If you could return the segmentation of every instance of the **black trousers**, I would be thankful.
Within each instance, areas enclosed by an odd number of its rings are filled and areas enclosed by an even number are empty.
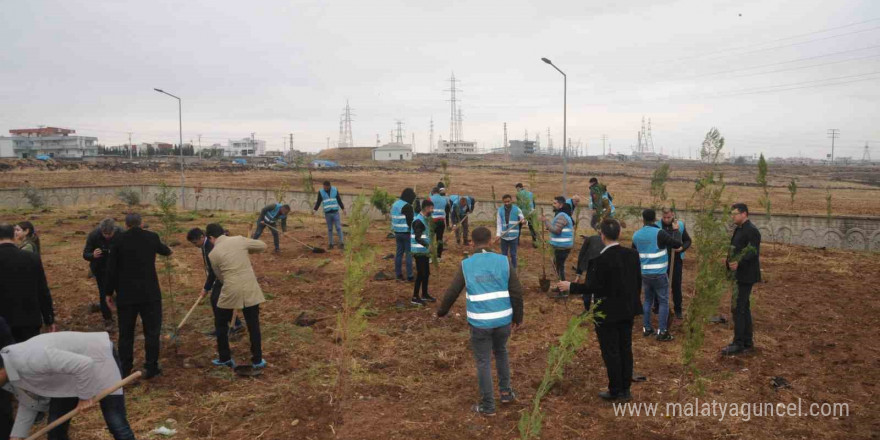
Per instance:
[[[218,356],[220,361],[224,362],[231,359],[231,353],[229,345],[229,324],[232,319],[233,310],[217,307],[215,314],[215,324],[218,349]],[[259,304],[242,309],[248,331],[252,358],[252,363],[256,364],[262,361],[261,333],[259,319]]]
[[[107,303],[106,298],[106,291],[105,287],[106,277],[106,272],[102,270],[97,271],[93,271],[99,292],[99,303],[102,316],[105,320],[112,319],[112,312]]]
[[[560,280],[565,281],[565,263],[572,249],[555,249],[554,252],[555,266],[557,274]]]
[[[160,337],[162,322],[162,305],[160,300],[152,302],[118,306],[117,310],[119,333],[119,354],[121,366],[122,376],[126,377],[131,373],[133,366],[133,352],[137,317],[140,316],[142,323],[145,342],[145,360],[144,367],[149,373],[159,369],[158,361],[160,348]]]
[[[41,326],[17,326],[10,328],[13,340],[17,343],[25,342],[31,338],[40,334]]]
[[[435,221],[434,223],[435,227],[434,231],[437,242],[437,257],[442,259],[443,248],[444,250],[443,238],[446,227],[445,221]]]
[[[215,281],[211,291],[210,300],[212,308],[213,315],[215,318],[215,324],[216,320],[218,308],[217,306],[222,289],[223,285],[221,281]],[[239,328],[242,324],[239,316],[236,316],[234,327]]]
[[[610,393],[614,394],[629,391],[631,383],[633,370],[632,337],[633,320],[622,321],[610,323],[604,322],[596,325],[596,333],[602,355],[606,368],[609,382],[608,387]]]
[[[674,273],[670,273],[672,269],[671,266],[667,268],[667,274],[670,278],[671,300],[674,306],[673,311],[677,315],[682,313],[682,287],[683,263],[680,259],[680,257],[676,257],[674,271]],[[657,314],[657,312],[659,305],[659,298],[655,296],[655,300],[653,304],[653,308]],[[670,321],[673,315],[670,314]]]
[[[735,295],[736,295],[734,314],[734,343],[746,347],[753,347],[753,332],[752,319],[750,307],[750,296],[753,286],[751,283],[741,283],[737,282]]]
[[[13,395],[3,390],[0,390],[0,439],[9,439],[14,422],[13,413],[13,407],[12,403]]]
[[[428,295],[428,288],[430,272],[429,255],[415,254],[413,255],[416,265],[416,276],[414,285],[413,298],[418,298],[420,289],[423,297]]]
[[[537,239],[537,235],[533,225],[532,222],[528,222],[528,228],[530,232],[533,244]],[[519,225],[520,235],[522,235],[522,225]]]

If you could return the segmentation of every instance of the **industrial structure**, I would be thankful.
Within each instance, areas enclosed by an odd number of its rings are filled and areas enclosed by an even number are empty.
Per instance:
[[[450,136],[448,140],[439,139],[438,143],[437,154],[478,154],[476,142],[468,141],[463,140],[462,113],[461,109],[459,105],[460,100],[456,92],[462,91],[456,87],[456,80],[453,72],[450,80],[450,89],[446,90],[450,92]]]
[[[47,156],[51,158],[80,158],[98,155],[97,137],[73,135],[76,130],[53,127],[40,127],[38,128],[14,129],[8,131],[12,135],[8,137],[0,137],[0,154],[4,157],[33,158],[40,156]]]
[[[351,124],[353,119],[352,118],[353,114],[348,101],[347,101],[340,118],[339,138],[337,144],[337,148],[353,148],[354,144]]]
[[[396,135],[392,131],[392,137],[393,141],[376,148],[372,152],[372,159],[378,161],[407,161],[412,160],[413,144],[405,144],[403,141],[403,122],[398,120],[396,123]]]

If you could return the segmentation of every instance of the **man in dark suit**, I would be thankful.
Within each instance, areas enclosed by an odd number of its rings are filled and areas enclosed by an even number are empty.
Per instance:
[[[761,239],[760,231],[750,222],[747,204],[737,203],[732,205],[731,216],[736,227],[731,238],[731,249],[728,255],[727,266],[730,271],[734,271],[736,286],[734,293],[734,341],[721,350],[723,355],[733,355],[751,350],[753,346],[753,339],[752,318],[750,308],[750,296],[754,283],[761,281],[759,254]]]
[[[576,294],[584,294],[585,306],[589,307],[589,298],[592,294],[598,302],[597,311],[604,314],[604,318],[597,319],[596,332],[609,380],[608,391],[598,393],[602,399],[610,401],[627,401],[631,399],[630,387],[633,375],[632,330],[634,316],[641,307],[640,300],[641,274],[638,251],[619,246],[620,223],[613,219],[604,219],[600,225],[600,237],[605,246],[597,257],[590,262],[586,280],[584,284],[559,281],[558,288],[562,291],[570,290]]]
[[[90,270],[95,277],[99,292],[99,303],[101,312],[105,322],[105,328],[109,333],[112,329],[112,313],[109,307],[106,303],[106,270],[110,249],[117,240],[122,231],[115,223],[114,219],[110,218],[105,218],[99,223],[98,227],[88,235],[83,251],[83,258],[90,263]]]
[[[121,234],[118,241],[111,250],[110,258],[108,262],[106,294],[109,306],[117,308],[119,332],[119,355],[122,368],[123,377],[128,376],[133,368],[133,352],[134,336],[137,317],[141,317],[145,342],[145,371],[144,378],[148,379],[161,374],[158,363],[162,317],[161,292],[155,266],[156,254],[167,256],[171,255],[171,249],[160,241],[159,235],[141,228],[141,216],[136,213],[131,213],[126,216],[125,221],[128,230]]]
[[[0,317],[4,318],[10,328],[12,336],[16,342],[23,342],[39,334],[43,325],[49,326],[51,331],[55,331],[53,302],[47,283],[43,266],[39,257],[33,253],[20,250],[14,241],[14,226],[0,222],[0,267],[3,271],[0,275]]]

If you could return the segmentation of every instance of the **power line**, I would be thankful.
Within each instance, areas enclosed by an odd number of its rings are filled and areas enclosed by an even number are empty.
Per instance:
[[[787,71],[798,70],[815,67],[844,63],[854,61],[858,61],[867,59],[876,58],[880,57],[880,54],[862,57],[849,59],[811,65],[794,67],[790,68],[780,69],[770,71],[753,73],[740,75],[735,75],[730,78],[738,78],[783,72]]]
[[[794,84],[774,86],[768,89],[748,92],[716,95],[720,97],[726,97],[773,92],[777,92],[793,90],[813,88],[854,83],[879,79],[878,77],[874,77],[870,78],[866,78],[825,84],[820,84],[796,87],[782,88],[777,87],[786,87]],[[875,75],[880,74],[880,72],[875,72],[866,74],[849,76],[852,77],[856,77],[868,75]],[[845,77],[841,77],[837,78],[814,81],[809,82],[827,81],[838,80]]]
[[[726,70],[688,77],[680,79],[690,79],[721,75],[728,73],[737,72],[756,69],[766,67],[770,67],[815,59],[823,58],[843,54],[863,51],[878,48],[880,48],[880,44],[868,47],[830,53],[826,54],[807,57],[786,61],[748,67],[730,70]]]

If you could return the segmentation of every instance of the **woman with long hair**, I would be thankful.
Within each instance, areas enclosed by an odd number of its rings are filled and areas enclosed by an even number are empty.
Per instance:
[[[40,255],[40,241],[38,236],[35,231],[34,225],[29,221],[22,221],[15,225],[15,239],[20,242],[19,247],[20,249]]]

